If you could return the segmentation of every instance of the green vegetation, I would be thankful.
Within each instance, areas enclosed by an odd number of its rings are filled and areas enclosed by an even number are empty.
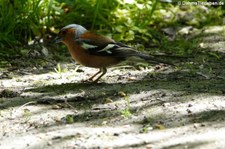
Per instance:
[[[23,116],[25,120],[25,122],[29,121],[30,118],[32,114],[29,109],[24,109],[23,112]]]
[[[60,75],[61,80],[62,78],[62,73],[68,71],[66,69],[61,67],[60,63],[58,63],[57,66],[57,68],[54,68],[55,72]]]
[[[68,24],[74,23],[83,25],[87,28],[108,36],[114,38],[115,40],[125,42],[132,45],[141,45],[142,49],[150,48],[154,51],[162,51],[181,55],[192,54],[196,46],[198,41],[192,39],[189,43],[183,36],[170,41],[161,30],[164,28],[172,28],[176,30],[178,27],[189,26],[200,29],[206,25],[222,25],[223,21],[222,16],[224,15],[223,6],[219,6],[215,8],[211,6],[206,6],[178,5],[177,2],[170,3],[157,0],[148,1],[144,0],[78,0],[74,1],[52,0],[16,0],[12,1],[8,0],[0,0],[0,59],[0,65],[7,65],[7,60],[16,57],[26,56],[29,50],[37,47],[28,47],[33,44],[40,44],[48,47],[48,50],[55,49],[51,43],[49,45],[60,28]]]
[[[128,118],[132,116],[131,110],[130,107],[130,100],[129,96],[126,95],[124,98],[125,102],[126,102],[126,106],[124,110],[121,111],[121,116],[126,117],[124,118]]]
[[[74,119],[72,115],[67,115],[65,119],[66,123],[70,124],[74,123]]]
[[[63,11],[60,11],[60,5],[56,1],[50,0],[49,1],[45,0],[19,0],[11,1],[1,0],[0,3],[0,18],[1,16],[0,23],[0,34],[1,48],[5,49],[9,48],[10,49],[15,49],[10,52],[14,52],[15,53],[19,51],[14,51],[14,50],[18,49],[15,47],[23,47],[24,44],[28,44],[28,42],[32,40],[36,37],[43,38],[47,33],[51,32],[51,28],[55,25],[54,19],[59,15],[56,15]],[[4,52],[7,53],[7,51]]]

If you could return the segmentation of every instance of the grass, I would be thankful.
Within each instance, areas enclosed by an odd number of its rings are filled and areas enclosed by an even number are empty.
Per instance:
[[[133,45],[135,44],[155,50],[151,46],[156,44],[158,51],[162,51],[182,55],[195,54],[198,41],[194,40],[187,41],[186,39],[182,38],[171,41],[165,38],[165,36],[161,31],[162,28],[169,27],[176,28],[184,26],[192,26],[195,28],[201,28],[207,25],[223,25],[223,20],[221,19],[224,14],[222,6],[217,8],[207,7],[204,9],[201,7],[195,7],[191,6],[181,7],[175,4],[167,3],[163,3],[157,0],[147,1],[143,0],[135,1],[99,0],[85,0],[75,1],[51,0],[47,1],[39,0],[22,0],[6,1],[2,0],[0,3],[0,27],[0,57],[2,58],[0,61],[0,65],[4,65],[7,60],[11,57],[20,56],[24,56],[23,54],[24,48],[27,52],[30,49],[23,46],[35,38],[43,39],[44,43],[41,44],[49,43],[49,39],[50,41],[58,31],[58,29],[68,24],[75,23],[80,24],[90,29],[113,38],[117,41],[126,42],[124,43]],[[183,19],[179,16],[188,17],[193,15],[193,19]],[[48,47],[55,49],[55,47]]]
[[[29,1],[24,0],[20,1],[19,0],[11,1],[7,1],[4,0],[0,1],[0,18],[1,16],[0,23],[1,28],[0,31],[0,47],[3,48],[7,49],[7,52],[5,51],[1,51],[2,55],[8,54],[12,54],[20,52],[20,50],[16,51],[15,52],[16,47],[20,47],[24,44],[28,44],[28,41],[32,40],[35,36],[38,36],[43,37],[50,29],[50,27],[54,25],[53,20],[54,22],[53,18],[55,18],[56,9],[54,9],[57,4],[57,2],[53,0],[48,1],[36,0],[27,0]]]
[[[124,118],[128,118],[132,116],[132,114],[130,110],[130,100],[129,96],[126,95],[124,98],[124,99],[126,103],[126,108],[125,109],[121,111],[121,116],[126,117]]]
[[[64,71],[62,71],[60,63],[58,63],[57,66],[57,68],[54,68],[55,72],[59,74],[61,79],[62,77],[62,72]]]

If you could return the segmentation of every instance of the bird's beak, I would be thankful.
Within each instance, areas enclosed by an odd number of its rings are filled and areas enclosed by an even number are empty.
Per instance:
[[[62,42],[63,39],[62,38],[57,36],[54,40],[55,43],[59,43]]]

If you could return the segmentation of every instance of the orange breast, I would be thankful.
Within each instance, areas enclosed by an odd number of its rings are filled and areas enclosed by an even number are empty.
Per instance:
[[[68,46],[69,51],[74,60],[83,65],[89,67],[100,68],[104,67],[108,67],[119,63],[121,60],[117,58],[108,56],[103,56],[91,55],[79,47],[78,45],[74,44],[72,45],[74,46]]]
[[[63,41],[68,48],[69,51],[74,60],[83,65],[88,67],[101,68],[111,66],[119,63],[121,60],[118,58],[113,57],[109,56],[102,56],[92,55],[87,52],[83,49],[75,42],[74,41],[74,32],[73,30],[69,30],[66,37],[64,39],[64,41]],[[94,41],[96,41],[95,39],[101,40],[107,42],[113,42],[113,40],[108,38],[104,39],[105,40],[101,39],[104,37],[100,36],[96,37],[98,35],[90,34],[90,36],[88,31],[87,33],[82,36],[87,36]],[[100,42],[99,40],[98,42]]]

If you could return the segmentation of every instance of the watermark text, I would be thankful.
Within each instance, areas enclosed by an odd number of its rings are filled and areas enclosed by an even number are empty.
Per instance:
[[[222,1],[209,2],[195,1],[178,1],[177,4],[180,5],[192,5],[196,6],[194,5],[198,6],[196,5],[210,6],[220,6],[224,5],[224,2]]]

